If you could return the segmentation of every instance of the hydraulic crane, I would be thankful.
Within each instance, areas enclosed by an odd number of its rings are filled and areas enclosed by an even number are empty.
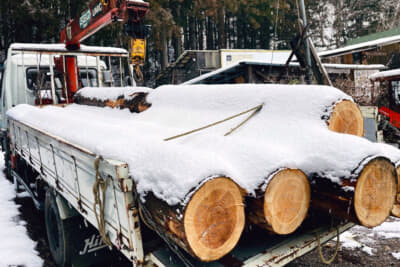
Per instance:
[[[119,22],[123,23],[123,30],[124,34],[130,37],[130,64],[133,65],[136,76],[142,79],[142,74],[139,66],[144,66],[146,46],[146,38],[150,32],[150,26],[143,23],[145,16],[149,9],[149,3],[138,0],[93,0],[86,11],[83,12],[80,17],[70,21],[67,25],[61,32],[61,42],[65,43],[67,50],[76,50],[80,48],[80,43],[87,38],[106,26],[112,23]],[[67,85],[68,99],[78,90],[78,78],[77,58],[74,56],[65,56],[65,74]],[[62,66],[63,63],[61,58],[56,60],[56,66]]]

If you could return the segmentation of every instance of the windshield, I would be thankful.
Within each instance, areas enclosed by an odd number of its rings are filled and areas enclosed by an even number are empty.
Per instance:
[[[38,70],[36,67],[27,68],[26,75],[27,88],[34,91],[39,90],[51,90],[51,75],[49,67],[42,67]],[[86,86],[96,87],[98,86],[97,77],[97,70],[94,68],[90,68],[86,69],[80,69],[79,73],[79,77],[80,87],[88,87]],[[59,71],[54,70],[54,74],[55,90],[62,90],[64,82],[63,76]]]

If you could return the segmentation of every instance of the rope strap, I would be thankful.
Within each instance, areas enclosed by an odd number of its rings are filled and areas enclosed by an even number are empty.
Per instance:
[[[337,241],[334,254],[329,260],[325,259],[325,258],[322,253],[322,245],[321,247],[319,232],[316,232],[317,239],[318,243],[318,249],[320,258],[323,263],[328,265],[332,263],[336,257],[338,253],[339,249],[340,241],[340,235],[339,228],[337,225],[336,229],[337,233]]]
[[[245,120],[225,134],[224,136],[227,136],[240,127],[261,110],[264,104],[260,104],[252,108],[224,119],[213,123],[193,130],[174,136],[164,139],[164,141],[169,141],[178,138],[197,132],[211,127],[222,123],[232,119],[243,115],[247,113],[252,112]]]
[[[95,176],[95,181],[93,186],[94,202],[93,207],[98,227],[99,232],[105,244],[111,247],[112,243],[107,235],[105,227],[104,209],[105,207],[105,193],[108,185],[106,180],[102,176],[99,171],[99,163],[102,158],[101,156],[98,156],[94,162]],[[97,212],[97,207],[99,205],[100,215]],[[100,199],[100,190],[102,197]]]
[[[134,72],[136,80],[137,81],[139,82],[143,81],[144,77],[140,67],[140,65],[135,65],[134,68]]]

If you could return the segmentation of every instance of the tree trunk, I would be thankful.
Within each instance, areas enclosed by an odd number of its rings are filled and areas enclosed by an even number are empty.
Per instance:
[[[176,244],[194,257],[206,262],[216,260],[222,257],[231,251],[238,242],[244,227],[245,221],[245,217],[243,201],[241,192],[238,186],[230,179],[223,177],[219,177],[206,182],[194,192],[187,204],[171,206],[155,197],[151,194],[147,194],[145,202],[141,204],[142,214],[146,223],[169,243]]]
[[[218,8],[218,24],[219,42],[219,47],[220,49],[224,49],[226,48],[226,44],[225,25],[225,10],[223,6]]]
[[[117,97],[117,99],[110,99],[104,100],[93,98],[88,98],[83,96],[78,93],[74,96],[74,103],[77,104],[93,106],[104,107],[118,108],[123,109],[127,108],[133,113],[138,113],[142,112],[151,107],[151,104],[146,101],[146,96],[147,98],[148,93],[141,92],[137,92],[127,97],[121,96]]]
[[[248,211],[247,216],[248,220],[252,223],[266,229],[271,232],[277,234],[289,234],[295,231],[301,224],[306,217],[310,201],[310,186],[307,177],[302,171],[295,169],[284,169],[274,173],[265,190],[255,198],[250,198],[247,204]]]
[[[208,16],[207,21],[206,31],[207,35],[206,34],[207,42],[207,48],[208,50],[212,50],[216,47],[214,45],[213,30],[213,25],[212,21]]]
[[[168,65],[168,48],[167,37],[167,33],[165,28],[163,28],[161,32],[162,48],[162,54],[161,67],[163,71]]]
[[[392,210],[394,203],[397,190],[396,171],[394,165],[386,158],[379,157],[371,160],[366,160],[360,163],[358,170],[354,171],[356,178],[350,178],[342,179],[341,184],[333,183],[322,175],[312,175],[310,180],[312,195],[311,208],[325,212],[337,217],[348,220],[367,227],[374,227],[384,222]]]
[[[351,101],[347,100],[343,100],[334,107],[328,122],[328,128],[334,132],[350,134],[358,136],[364,136],[364,120],[360,109],[357,104]]]

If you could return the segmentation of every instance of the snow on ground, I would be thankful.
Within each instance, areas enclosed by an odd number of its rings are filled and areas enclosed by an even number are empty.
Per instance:
[[[13,199],[16,197],[13,186],[4,176],[2,171],[4,168],[4,161],[3,154],[0,152],[0,233],[1,240],[0,245],[0,266],[30,266],[28,267],[42,266],[43,260],[38,255],[38,253],[35,249],[36,243],[29,238],[27,232],[25,225],[26,223],[18,218],[20,213],[16,204]]]
[[[400,252],[395,252],[391,253],[394,258],[398,260],[400,260]]]
[[[360,249],[364,252],[371,256],[375,254],[379,248],[381,241],[387,239],[400,239],[400,219],[398,218],[390,217],[387,221],[380,225],[374,228],[370,229],[360,226],[356,226],[345,232],[340,235],[340,239],[341,247],[345,249],[358,250]],[[400,260],[400,252],[391,252],[392,255],[395,259]]]
[[[27,105],[19,105],[8,112],[9,116],[81,146],[105,158],[120,160],[128,163],[132,177],[137,181],[137,188],[141,196],[151,191],[159,198],[173,205],[186,200],[189,191],[211,177],[220,176],[230,177],[250,194],[270,180],[265,178],[280,168],[298,168],[309,174],[318,173],[336,183],[341,184],[341,177],[355,178],[358,174],[354,170],[370,156],[389,156],[384,145],[374,144],[363,138],[329,131],[323,118],[329,115],[335,102],[351,98],[336,88],[324,86],[239,84],[241,85],[214,85],[164,86],[150,92],[147,101],[153,104],[151,108],[139,114],[133,114],[128,111],[79,105],[74,104],[64,108],[51,106],[41,109]],[[167,142],[163,139],[204,126],[260,105],[263,104],[262,109],[234,133],[228,136],[223,136],[243,121],[249,114],[236,118],[200,132]],[[400,151],[392,148],[393,159],[400,160]]]

